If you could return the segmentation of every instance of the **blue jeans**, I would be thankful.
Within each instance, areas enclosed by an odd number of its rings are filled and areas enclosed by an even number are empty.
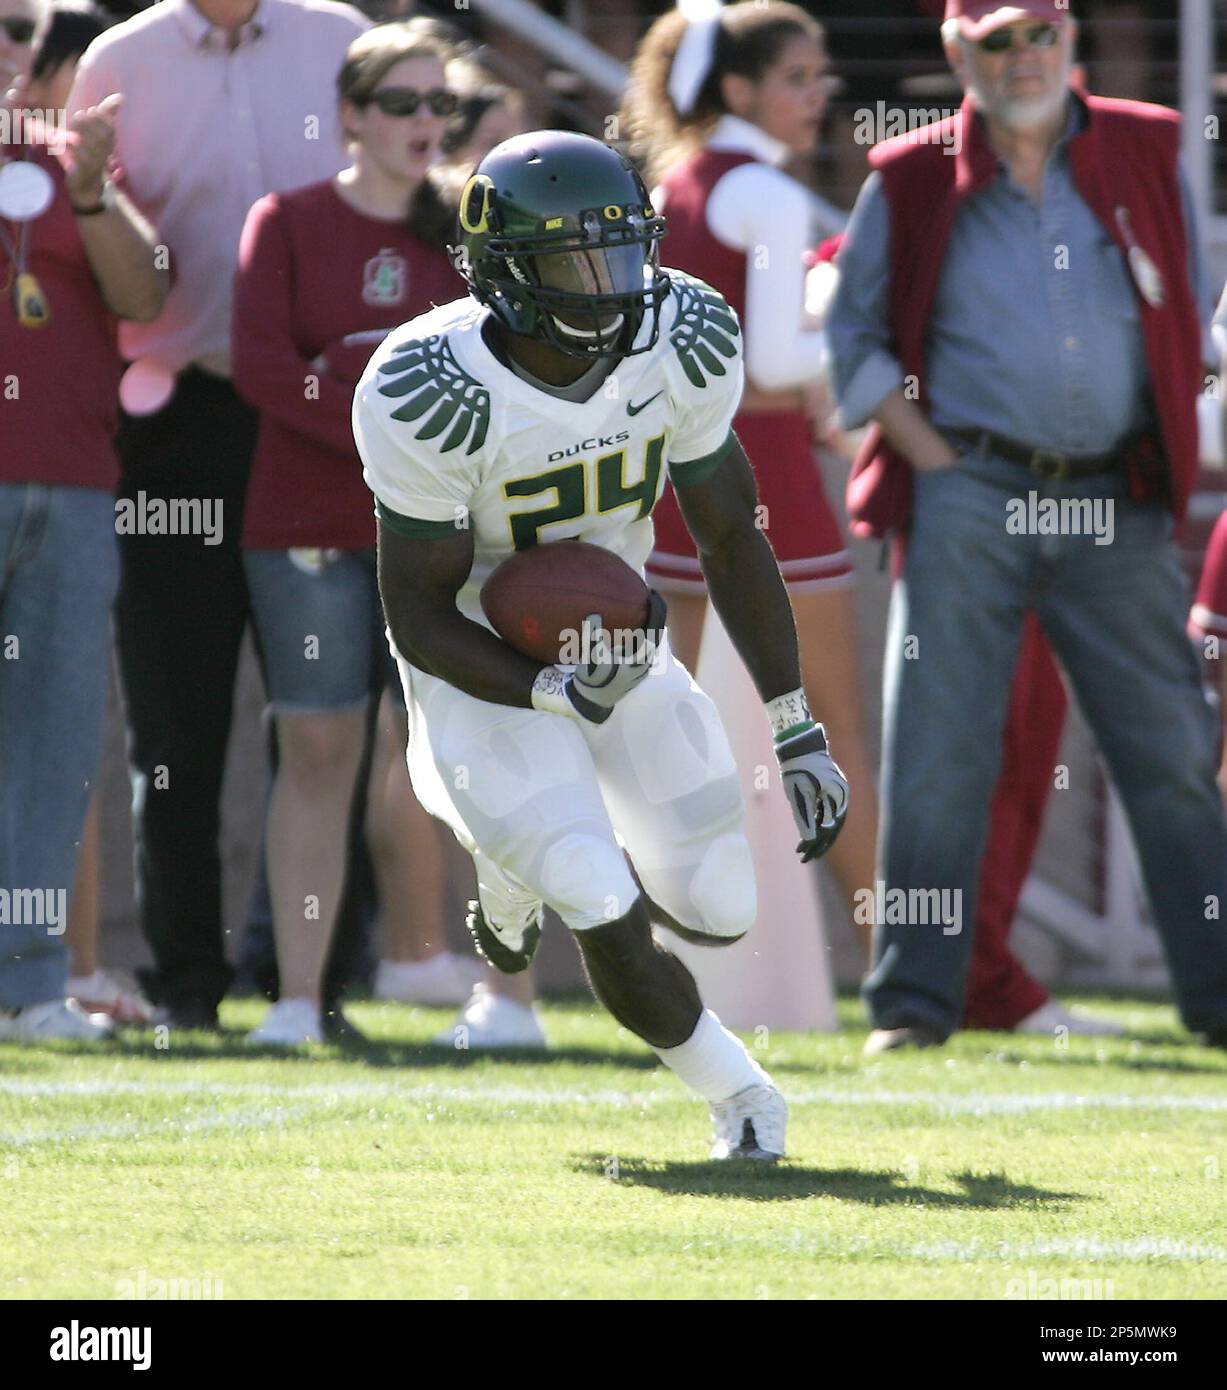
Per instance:
[[[74,879],[78,845],[101,754],[107,680],[109,617],[119,578],[113,495],[97,489],[55,485],[0,483],[0,764],[0,886],[8,895],[8,922],[0,921],[0,1007],[14,1008],[63,996],[67,976],[66,907]]]
[[[1001,760],[1001,738],[1025,610],[1035,611],[1102,751],[1127,814],[1184,1024],[1198,1033],[1227,1025],[1227,826],[1216,781],[1216,725],[1185,628],[1190,597],[1171,541],[1172,517],[1162,502],[1133,502],[1121,472],[1062,482],[1040,480],[1015,463],[970,451],[949,471],[916,475],[913,522],[904,571],[892,599],[884,680],[882,876],[888,901],[875,929],[875,966],[863,990],[876,1027],[924,1024],[947,1036],[958,1025],[965,988],[989,807]],[[1091,534],[1044,534],[1040,514],[1076,498],[1098,507],[1104,545]],[[932,889],[961,894],[961,930],[910,908]]]

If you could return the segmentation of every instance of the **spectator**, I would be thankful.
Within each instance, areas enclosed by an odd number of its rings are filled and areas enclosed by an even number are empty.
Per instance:
[[[1190,635],[1204,651],[1213,652],[1214,658],[1210,668],[1218,673],[1215,680],[1221,717],[1227,720],[1227,510],[1219,516],[1208,543],[1195,598],[1190,613],[1188,627]],[[1220,397],[1227,384],[1227,288],[1217,304],[1213,319],[1214,340],[1221,353],[1218,386]],[[1218,779],[1221,792],[1227,797],[1227,738],[1220,734],[1220,760]],[[1206,639],[1214,639],[1212,647]]]
[[[957,116],[877,147],[839,258],[841,277],[829,324],[841,405],[850,424],[876,419],[852,479],[853,510],[870,525],[910,527],[901,582],[896,586],[887,647],[882,868],[886,892],[866,994],[875,1025],[866,1051],[942,1043],[959,1021],[972,943],[961,910],[974,900],[1013,673],[1029,608],[1060,659],[1104,753],[1126,808],[1185,1026],[1227,1046],[1227,931],[1217,913],[1227,891],[1227,827],[1214,779],[1214,727],[1183,625],[1189,601],[1169,534],[1186,501],[1197,459],[1195,399],[1201,372],[1192,211],[1178,171],[1178,118],[1166,109],[1085,96],[1070,87],[1076,26],[1063,1],[948,0],[946,53],[967,93]],[[1064,525],[1037,524],[1039,506]]]
[[[70,894],[67,937],[70,959],[70,976],[65,991],[86,1013],[105,1013],[118,1023],[147,1023],[153,1014],[148,1003],[99,965],[99,943],[101,876],[100,817],[96,791],[85,819],[74,883]],[[34,36],[34,49],[29,71],[20,86],[19,97],[23,111],[63,113],[79,61],[86,48],[111,22],[109,15],[88,0],[70,5],[54,5],[45,13]]]
[[[1051,1033],[1056,1025],[1078,1033],[1120,1032],[1116,1024],[1064,1008],[1025,968],[1010,948],[1009,935],[1040,836],[1043,813],[1052,785],[1051,767],[1057,758],[1066,707],[1065,687],[1032,616],[1028,615],[1019,667],[1029,678],[1016,683],[1006,730],[1002,767],[993,798],[975,912],[974,950],[969,968],[963,1027],[988,1030]],[[812,258],[816,263],[807,278],[807,307],[824,321],[840,279],[833,263],[843,236],[831,237]]]
[[[0,0],[0,100],[6,100],[14,86],[24,80],[32,58],[32,45],[38,21],[45,8],[41,0]]]
[[[1219,517],[1212,534],[1189,621],[1190,635],[1201,644],[1208,638],[1216,639],[1214,670],[1220,673],[1217,679],[1219,711],[1227,716],[1227,634],[1227,511]],[[1220,790],[1227,797],[1227,740],[1220,735],[1221,751],[1218,775]]]
[[[117,578],[114,435],[120,362],[115,343],[116,315],[148,323],[160,312],[167,292],[168,273],[158,267],[154,233],[108,173],[121,97],[112,94],[74,114],[63,139],[6,117],[0,154],[0,245],[6,265],[6,292],[0,314],[0,355],[9,384],[0,407],[0,543],[4,558],[0,588],[0,627],[6,647],[0,667],[0,722],[5,747],[0,763],[0,885],[7,910],[0,938],[0,1038],[21,1041],[61,1038],[94,1041],[107,1035],[109,1019],[83,1011],[65,996],[69,962],[65,931],[76,853],[100,754],[106,688],[109,614]],[[24,71],[34,11],[19,0],[0,0],[0,55],[6,89]]]
[[[477,58],[464,54],[448,64],[448,81],[461,99],[444,141],[444,155],[452,171],[466,178],[494,146],[528,129],[524,94],[497,81]],[[455,1026],[462,1026],[470,1049],[545,1048],[546,1039],[541,1019],[534,1005],[536,987],[533,966],[511,976],[486,966],[453,1025],[432,1039],[438,1045],[455,1047]]]
[[[480,1046],[487,1027],[490,1004],[484,1001],[486,989],[532,1005],[532,970],[510,977],[459,957],[446,951],[422,961],[424,936],[420,925],[407,912],[385,912],[383,957],[374,975],[375,997],[414,1003],[435,1004],[461,1002],[453,996],[456,985],[465,980],[464,998],[478,977],[485,980],[465,1003],[466,1016],[472,1014],[475,999],[479,1006],[477,1016],[467,1017],[471,1045]],[[476,55],[453,48],[464,36],[454,27],[421,17],[411,21],[416,31],[431,34],[454,49],[446,67],[446,84],[459,98],[443,137],[441,183],[454,195],[491,147],[527,129],[523,94],[495,79]],[[396,711],[397,741],[388,736],[390,708],[401,693],[399,683],[384,696],[375,753],[376,769],[386,764],[390,751],[404,761],[404,704]],[[380,876],[380,884],[398,869],[411,867],[382,829],[391,821],[372,818],[368,833],[376,859],[382,854],[387,866]],[[421,887],[408,880],[399,897],[404,898],[411,887],[416,900],[421,901]],[[448,238],[454,233],[454,221],[449,217]],[[437,823],[427,821],[437,835]]]
[[[165,309],[154,322],[122,331],[121,349],[134,362],[125,381],[126,416],[120,434],[123,497],[138,509],[174,500],[180,514],[197,517],[194,534],[126,534],[121,537],[121,582],[116,612],[118,649],[129,723],[141,920],[155,963],[142,979],[165,1024],[216,1028],[217,1007],[231,976],[222,940],[219,804],[238,655],[250,610],[240,548],[244,497],[257,424],[255,412],[237,396],[230,380],[230,293],[242,225],[252,203],[266,192],[296,187],[335,174],[344,158],[330,89],[345,49],[368,25],[356,9],[326,0],[165,0],[99,37],[82,60],[72,98],[77,106],[114,91],[127,95],[115,148],[136,202],[154,219],[171,250],[175,280]]]
[[[851,910],[873,883],[877,807],[861,712],[851,560],[815,458],[803,391],[827,373],[826,335],[802,323],[806,250],[819,239],[807,191],[777,166],[816,145],[826,101],[827,63],[821,26],[796,5],[745,0],[722,10],[718,19],[690,23],[676,10],[656,22],[639,48],[625,112],[628,134],[660,181],[652,199],[668,221],[665,261],[712,284],[740,312],[745,336],[746,389],[734,427],[755,469],[765,528],[785,577],[796,618],[806,692],[812,708],[820,712],[836,755],[855,791],[843,833],[827,855]],[[654,512],[657,545],[647,566],[653,582],[669,598],[671,642],[682,664],[696,670],[707,603],[697,554],[670,487]]]
[[[363,750],[373,652],[399,697],[400,683],[387,645],[375,571],[375,524],[349,424],[353,389],[375,343],[395,325],[457,296],[462,286],[440,243],[451,212],[429,175],[457,99],[445,86],[446,47],[402,23],[371,28],[351,45],[337,80],[342,126],[354,162],[336,177],[256,201],[244,227],[235,292],[233,359],[236,387],[261,414],[243,535],[245,568],[278,731],[279,766],[270,802],[267,848],[281,997],[251,1041],[284,1045],[323,1040],[320,986],[344,880],[348,818]],[[405,762],[405,713],[400,703],[397,755],[382,763],[383,785],[372,786],[371,803],[393,821],[379,838],[392,855],[409,860],[402,875],[388,870],[379,878],[385,919],[415,912],[429,913],[423,957],[455,969],[443,948],[441,848],[432,821],[413,799]]]
[[[524,95],[492,77],[475,59],[459,56],[448,64],[448,84],[458,95],[458,106],[444,139],[443,152],[448,163],[466,170],[475,169],[486,153],[496,145],[528,129]]]
[[[20,100],[22,106],[36,110],[59,111],[66,107],[78,64],[88,45],[112,23],[109,16],[90,0],[66,4],[53,4],[45,13],[34,38],[34,49],[29,71],[21,85]]]

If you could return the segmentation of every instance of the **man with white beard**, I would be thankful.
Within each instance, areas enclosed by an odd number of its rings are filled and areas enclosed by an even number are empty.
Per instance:
[[[827,324],[845,427],[875,420],[848,489],[852,517],[878,533],[906,531],[906,555],[895,590],[886,650],[881,873],[887,892],[938,889],[973,904],[1009,700],[1028,613],[1035,615],[1091,725],[1125,804],[1184,1024],[1227,1046],[1227,929],[1219,917],[1227,890],[1227,826],[1215,782],[1215,727],[1184,626],[1189,601],[1170,535],[1186,504],[1198,460],[1195,403],[1201,373],[1195,227],[1179,168],[1179,115],[1162,107],[1091,97],[1071,83],[1076,29],[1067,0],[948,0],[942,38],[967,95],[957,116],[877,146],[839,258],[840,286]],[[959,1024],[972,946],[969,932],[946,934],[932,922],[880,920],[866,993],[875,1026],[866,1052],[942,1043]],[[1080,528],[1008,524],[1031,493],[1046,510],[1087,502],[1114,515],[1111,544]],[[1050,729],[1034,729],[1035,758],[1051,765]]]

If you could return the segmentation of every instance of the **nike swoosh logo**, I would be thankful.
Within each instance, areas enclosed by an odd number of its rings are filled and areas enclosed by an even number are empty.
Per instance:
[[[628,400],[627,411],[628,415],[633,417],[638,414],[654,401],[659,395],[663,394],[663,390],[657,392],[638,406]]]

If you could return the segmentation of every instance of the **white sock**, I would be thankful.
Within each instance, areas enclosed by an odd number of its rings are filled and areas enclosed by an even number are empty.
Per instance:
[[[653,1049],[661,1059],[685,1084],[711,1102],[724,1101],[751,1086],[770,1083],[770,1077],[750,1055],[742,1042],[722,1025],[714,1013],[705,1008],[690,1038],[677,1047]]]

